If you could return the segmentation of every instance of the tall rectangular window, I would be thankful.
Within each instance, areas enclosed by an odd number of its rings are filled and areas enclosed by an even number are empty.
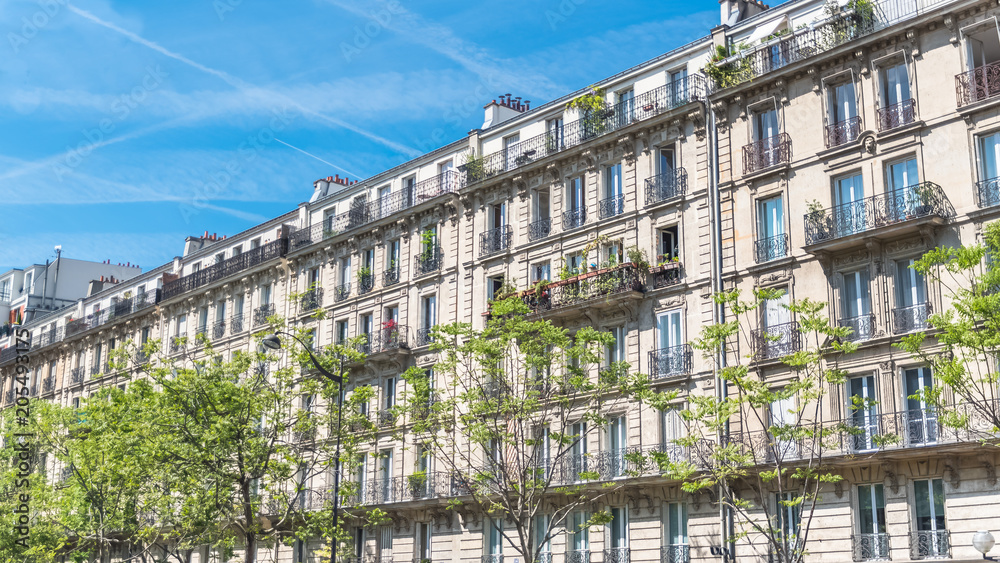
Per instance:
[[[927,327],[927,319],[929,311],[927,302],[925,277],[913,267],[915,259],[896,260],[895,287],[896,307],[893,312],[893,320],[894,330],[897,334],[917,330],[921,330]]]
[[[928,400],[927,394],[933,390],[933,381],[931,369],[927,367],[920,367],[905,370],[903,375],[907,409],[906,445],[919,445],[937,443],[938,427],[937,415],[932,402]]]
[[[542,280],[551,281],[551,267],[549,262],[544,262],[531,265],[531,281],[534,283]]]
[[[796,495],[788,492],[781,494],[775,494],[774,499],[777,524],[777,529],[783,538],[791,542],[794,548],[794,538],[798,538],[800,527],[800,507],[796,500]]]
[[[976,145],[978,158],[979,180],[976,193],[978,205],[982,208],[994,206],[1000,204],[1000,132],[990,134],[977,137]]]
[[[491,518],[487,520],[487,525],[488,531],[487,536],[486,553],[489,563],[502,563],[503,559],[503,518]]]
[[[349,338],[348,326],[348,320],[345,319],[336,321],[335,328],[335,339],[336,344],[342,344],[346,343]]]
[[[611,521],[609,524],[609,535],[612,557],[616,563],[625,563],[629,561],[628,555],[626,555],[629,545],[629,536],[628,515],[627,506],[621,507],[613,507],[610,509]]]
[[[687,103],[689,99],[688,84],[688,73],[686,68],[669,72],[669,82],[670,104],[674,107]]]
[[[584,201],[585,199],[583,177],[575,177],[570,180],[568,188],[567,209],[573,211],[582,209],[585,205]]]
[[[878,423],[878,415],[877,392],[873,375],[866,375],[852,378],[848,380],[848,401],[847,408],[850,414],[851,425],[862,432],[851,435],[852,450],[860,452],[873,450],[878,447],[875,439],[879,432]]]
[[[676,546],[687,546],[688,542],[688,513],[686,503],[669,503],[666,505],[667,517],[667,545],[671,547]],[[678,557],[671,557],[668,561],[684,561],[685,559]]]
[[[757,205],[758,219],[758,239],[755,243],[755,258],[759,264],[787,256],[787,239],[784,232],[783,209],[783,197],[779,195],[770,198],[759,200]]]
[[[888,536],[886,532],[886,522],[883,484],[862,484],[857,486],[858,504],[858,514],[856,519],[859,535],[855,542],[855,552],[859,554],[861,560],[888,559],[889,551]]]
[[[396,271],[400,264],[400,239],[393,239],[388,242],[386,250],[387,265],[387,269],[391,271]]]
[[[872,336],[874,328],[871,316],[871,307],[869,293],[869,277],[867,269],[844,273],[844,284],[842,296],[842,319],[839,325],[849,327],[853,331],[849,338],[853,340],[866,340]]]
[[[548,152],[555,152],[562,149],[564,143],[564,139],[563,134],[564,130],[563,123],[563,118],[557,117],[546,121],[546,148]]]
[[[423,297],[422,316],[422,324],[423,328],[431,328],[436,326],[436,296],[432,295]]]
[[[619,163],[605,167],[604,172],[604,199],[601,203],[600,214],[602,218],[612,217],[620,214],[624,212],[624,200],[622,182],[622,165]]]
[[[606,434],[606,448],[610,463],[607,477],[619,477],[625,474],[627,461],[625,457],[628,440],[627,435],[628,431],[626,417],[623,415],[612,418],[609,422]]]
[[[590,515],[582,511],[574,511],[568,519],[568,532],[571,536],[571,540],[569,544],[570,555],[572,555],[572,560],[581,563],[586,563],[589,559],[589,527],[587,523],[590,519]]]

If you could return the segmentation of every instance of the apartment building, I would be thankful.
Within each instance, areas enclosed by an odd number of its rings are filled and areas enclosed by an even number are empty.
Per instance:
[[[941,291],[907,266],[935,245],[972,243],[1000,209],[997,162],[1000,143],[1000,35],[997,3],[983,0],[881,0],[871,7],[796,0],[774,7],[723,0],[721,24],[701,39],[596,83],[606,98],[607,110],[594,117],[566,107],[586,89],[534,107],[508,95],[487,104],[483,126],[459,140],[361,182],[332,177],[316,181],[308,203],[238,235],[190,237],[177,259],[31,323],[34,377],[53,381],[39,395],[68,405],[77,403],[97,386],[122,384],[106,358],[123,343],[160,339],[167,359],[197,357],[180,338],[204,334],[224,353],[247,348],[272,314],[312,331],[318,347],[366,334],[368,361],[352,368],[352,384],[378,388],[369,412],[384,428],[357,478],[365,484],[357,502],[389,511],[393,524],[354,532],[357,560],[500,563],[511,554],[488,517],[457,516],[443,507],[463,490],[418,451],[406,430],[393,432],[390,410],[406,386],[398,375],[412,365],[434,370],[429,329],[448,322],[486,323],[490,301],[507,282],[522,290],[549,279],[549,293],[530,300],[536,314],[570,330],[591,325],[616,335],[606,361],[624,360],[682,396],[716,392],[714,364],[692,351],[688,342],[716,318],[711,294],[718,289],[772,287],[787,290],[783,300],[807,298],[827,303],[831,321],[852,328],[861,351],[844,362],[851,380],[827,394],[824,414],[865,430],[845,437],[828,461],[845,479],[823,493],[807,560],[978,559],[970,537],[999,517],[993,450],[941,426],[933,410],[910,397],[935,382],[930,370],[891,345],[898,336],[927,329],[927,315],[947,306]],[[636,479],[606,463],[600,477],[625,483],[604,501],[614,522],[577,533],[558,534],[546,548],[550,560],[571,563],[679,562],[719,560],[720,512],[705,495],[686,495],[676,482],[651,473]],[[683,431],[677,419],[635,404],[622,413],[610,430],[583,443],[581,454],[596,459],[626,451],[684,451],[671,443]],[[794,376],[777,360],[801,346],[795,317],[779,301],[766,304],[753,331],[733,354],[752,357],[775,384]],[[11,405],[12,355],[0,353],[4,405]],[[302,560],[316,545],[262,551],[280,561]],[[736,543],[736,558],[756,560],[768,554],[747,540]],[[875,433],[897,434],[901,441],[871,457]],[[432,485],[413,491],[404,480],[415,471],[426,472]],[[648,275],[631,264],[630,252],[643,251],[653,265]],[[766,429],[736,425],[732,432],[750,443]],[[582,291],[581,277],[602,282],[600,296]],[[851,407],[853,396],[877,400],[863,412]],[[318,482],[311,498],[323,498],[331,483]],[[771,405],[778,418],[785,405]]]

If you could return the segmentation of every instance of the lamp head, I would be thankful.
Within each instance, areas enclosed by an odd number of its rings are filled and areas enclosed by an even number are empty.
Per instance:
[[[261,342],[262,346],[270,350],[278,350],[282,347],[280,339],[277,335],[272,333],[264,337]]]
[[[981,552],[984,556],[992,549],[995,544],[994,536],[988,531],[981,530],[974,533],[972,540],[973,546],[977,551]]]

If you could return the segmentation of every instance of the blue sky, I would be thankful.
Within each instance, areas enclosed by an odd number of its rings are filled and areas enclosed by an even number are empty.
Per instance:
[[[311,196],[313,180],[338,173],[360,180],[463,136],[483,123],[482,105],[507,91],[539,105],[706,34],[719,19],[717,0],[664,1],[512,0],[496,3],[359,0],[175,0],[168,2],[89,0],[0,0],[0,105],[0,271],[50,259],[58,243],[67,257],[135,263],[149,270],[182,253],[184,236],[210,232],[230,235],[292,209]]]

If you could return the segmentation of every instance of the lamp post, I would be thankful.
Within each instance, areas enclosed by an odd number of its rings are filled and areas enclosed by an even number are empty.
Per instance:
[[[343,354],[339,358],[339,373],[335,375],[326,370],[320,363],[309,347],[294,335],[283,331],[267,335],[261,342],[262,346],[271,350],[279,350],[282,346],[278,333],[287,336],[298,342],[307,353],[318,372],[331,381],[338,384],[338,407],[337,438],[335,454],[335,468],[333,498],[333,530],[331,540],[331,550],[330,563],[336,563],[336,550],[337,542],[336,531],[338,527],[339,503],[340,461],[340,454],[342,430],[343,396],[343,379],[339,374],[343,373],[344,361]]]
[[[995,544],[994,536],[988,531],[980,530],[973,535],[972,542],[975,549],[983,554],[983,560],[998,561],[998,559],[994,557],[988,557],[986,554],[992,549]]]

